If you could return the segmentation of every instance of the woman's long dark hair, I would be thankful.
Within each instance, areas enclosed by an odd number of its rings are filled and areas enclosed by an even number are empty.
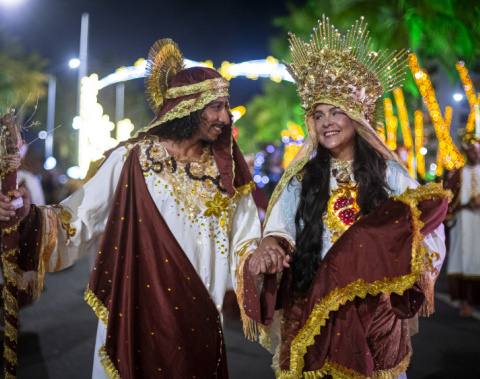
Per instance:
[[[316,273],[320,261],[323,244],[322,240],[323,228],[323,215],[326,210],[329,199],[330,163],[330,154],[328,150],[319,144],[316,156],[305,165],[305,173],[303,177],[300,199],[295,219],[296,231],[296,246],[292,261],[293,279],[293,289],[295,293],[301,295],[306,293]],[[356,133],[355,139],[353,171],[355,180],[357,184],[357,203],[360,209],[358,216],[367,214],[385,202],[389,196],[387,192],[388,186],[385,180],[385,174],[387,163],[384,157]],[[302,220],[303,227],[299,226]]]

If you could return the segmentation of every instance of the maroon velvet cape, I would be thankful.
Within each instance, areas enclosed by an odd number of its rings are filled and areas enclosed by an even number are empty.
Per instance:
[[[416,285],[422,273],[426,250],[421,245],[423,235],[430,234],[444,219],[448,202],[445,192],[435,185],[405,191],[408,196],[401,195],[402,200],[389,199],[385,204],[353,224],[332,247],[321,262],[314,280],[308,292],[300,319],[300,329],[290,347],[290,369],[280,372],[279,378],[301,378],[305,371],[328,376],[336,373],[348,377],[370,377],[376,366],[373,355],[379,360],[379,355],[370,350],[367,335],[378,304],[378,297],[382,294],[390,295],[390,302],[397,317],[401,319],[411,318],[416,314],[425,297]],[[244,270],[244,302],[247,315],[266,326],[273,322],[273,310],[288,306],[289,284],[281,283],[277,292],[276,275],[266,275],[261,295],[257,296],[252,276],[248,270]],[[290,270],[286,270],[283,277],[287,281],[291,280]]]
[[[122,170],[98,256],[86,296],[87,300],[102,320],[107,323],[107,338],[102,361],[108,375],[117,378],[151,378],[155,377],[174,378],[228,378],[224,341],[218,312],[203,283],[168,227],[148,192],[138,159],[138,146],[131,151]]]

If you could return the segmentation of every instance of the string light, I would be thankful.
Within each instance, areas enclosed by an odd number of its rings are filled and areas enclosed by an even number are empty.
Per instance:
[[[388,98],[384,99],[385,118],[387,131],[386,138],[386,144],[391,148],[389,149],[395,150],[397,146],[396,141],[396,137],[398,121],[396,117],[393,116],[393,108],[392,101]]]
[[[436,161],[436,167],[435,172],[436,176],[440,176],[443,174],[444,168],[442,157],[444,155],[445,155],[443,152],[445,149],[446,144],[445,141],[439,141],[439,142]],[[453,110],[452,108],[447,106],[445,112],[445,126],[448,130],[450,133],[450,127],[452,119]]]
[[[423,112],[416,110],[414,117],[414,123],[415,145],[415,151],[417,159],[417,171],[421,178],[423,179],[425,175],[425,162],[424,155],[422,155],[420,151],[423,147],[423,141],[424,137],[423,128]]]
[[[285,145],[285,149],[284,160],[281,166],[285,169],[292,160],[298,151],[300,149],[305,137],[302,128],[298,125],[292,122],[287,122],[287,129],[283,130],[281,134],[282,138],[282,141]]]
[[[412,136],[410,126],[408,119],[408,115],[404,96],[402,91],[400,87],[396,88],[393,91],[401,126],[404,141],[404,145],[407,150],[408,154],[408,167],[409,173],[413,178],[415,175],[415,170],[413,162],[414,158],[413,145]]]
[[[465,162],[464,158],[453,142],[448,129],[446,123],[441,114],[439,106],[435,96],[435,92],[433,88],[429,77],[425,69],[419,69],[417,58],[414,54],[409,54],[409,65],[418,87],[422,96],[422,98],[429,111],[439,143],[444,140],[445,147],[441,152],[441,156],[444,166],[449,170],[463,166]]]
[[[456,67],[459,72],[460,76],[466,96],[468,100],[469,104],[471,110],[467,121],[466,128],[466,132],[471,132],[475,130],[476,113],[478,108],[480,99],[480,95],[477,97],[474,90],[473,84],[463,61],[461,61],[456,64]]]

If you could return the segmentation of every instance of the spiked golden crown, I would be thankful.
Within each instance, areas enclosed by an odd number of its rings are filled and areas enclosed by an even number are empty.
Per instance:
[[[344,37],[330,23],[328,17],[323,16],[311,37],[310,43],[305,43],[290,32],[290,46],[293,62],[289,64],[285,63],[286,67],[298,86],[298,92],[302,100],[302,108],[308,112],[312,110],[314,105],[320,103],[332,104],[341,108],[354,119],[363,119],[372,124],[375,114],[375,102],[382,95],[400,85],[403,78],[408,51],[374,51],[363,16]]]

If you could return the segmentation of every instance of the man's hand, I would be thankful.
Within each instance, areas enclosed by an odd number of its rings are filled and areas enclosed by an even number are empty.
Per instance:
[[[21,186],[16,190],[14,192],[14,197],[18,198],[22,197],[23,203],[23,207],[19,208],[15,213],[15,207],[11,204],[11,200],[6,196],[0,192],[0,221],[9,221],[16,213],[20,220],[23,220],[28,214],[30,210],[31,198],[30,193],[25,187]]]
[[[274,274],[283,271],[284,268],[290,267],[289,263],[291,259],[290,255],[286,255],[284,250],[281,248],[273,237],[265,237],[262,241],[259,247],[255,251],[249,261],[249,267],[250,271],[253,275],[268,274]]]

